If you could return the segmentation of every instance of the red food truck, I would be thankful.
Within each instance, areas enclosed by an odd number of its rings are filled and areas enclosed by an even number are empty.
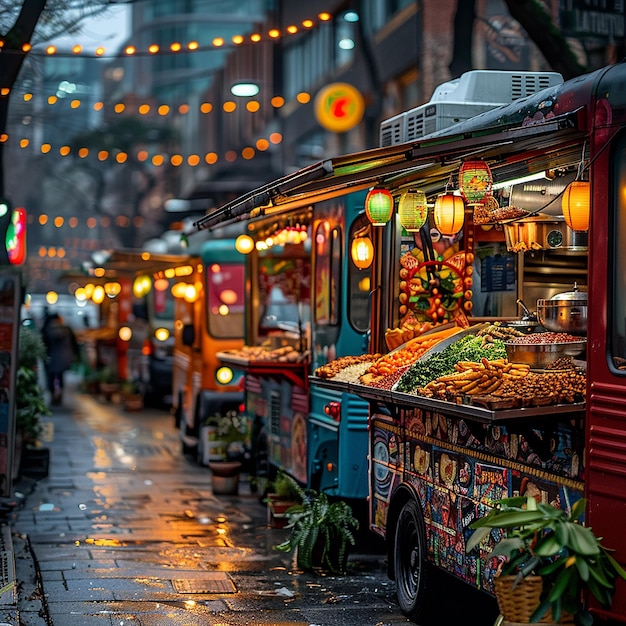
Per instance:
[[[466,550],[472,524],[506,496],[527,495],[570,512],[579,499],[586,499],[585,521],[623,567],[626,562],[626,542],[621,523],[626,513],[626,410],[626,270],[623,250],[626,236],[626,63],[622,62],[540,91],[421,138],[408,138],[384,147],[329,159],[265,186],[252,202],[230,204],[212,215],[212,220],[238,219],[265,205],[275,212],[294,204],[367,189],[393,198],[371,224],[373,248],[370,355],[382,354],[361,370],[353,371],[354,359],[342,357],[312,377],[316,384],[359,396],[369,402],[370,528],[387,541],[390,578],[395,579],[400,606],[406,615],[416,620],[423,605],[425,568],[433,565],[490,594],[499,563],[490,555],[500,533],[494,531],[478,550]],[[611,606],[601,606],[590,596],[587,603],[593,615],[624,622],[626,618],[626,585],[619,577]],[[427,336],[452,327],[454,332],[428,346]],[[421,221],[417,227],[406,215],[406,202]],[[350,366],[354,376],[335,376]]]

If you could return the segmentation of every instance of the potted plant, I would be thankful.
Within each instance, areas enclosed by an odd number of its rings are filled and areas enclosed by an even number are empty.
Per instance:
[[[41,417],[52,414],[45,399],[45,393],[39,382],[38,368],[46,357],[46,348],[38,332],[23,325],[20,330],[16,379],[15,409],[16,415],[16,438],[14,468],[16,472],[20,470],[33,473],[37,476],[46,475],[49,458],[49,449],[41,448],[39,439],[42,430]]]
[[[111,366],[105,366],[100,370],[99,377],[99,389],[106,400],[110,402],[115,394],[119,393],[121,386],[121,382],[115,368]]]
[[[580,626],[589,626],[594,620],[582,601],[584,592],[589,592],[605,607],[611,606],[617,576],[626,580],[626,573],[590,529],[579,522],[585,510],[585,502],[582,498],[574,504],[570,513],[548,504],[538,503],[533,497],[519,496],[496,501],[488,514],[471,525],[475,530],[467,544],[467,551],[472,550],[487,538],[492,529],[503,529],[504,537],[495,546],[492,555],[507,557],[500,576],[494,579],[496,598],[505,620],[512,622],[543,622],[556,623],[574,620]],[[512,602],[504,595],[507,590],[518,594],[524,606],[520,614],[510,615],[507,610],[513,609]],[[528,595],[526,584],[532,582],[538,588],[534,600]]]
[[[247,418],[236,411],[230,411],[223,415],[214,415],[205,420],[205,427],[201,436],[201,451],[203,463],[207,464],[212,473],[213,492],[217,494],[232,495],[238,493],[239,477],[247,451],[248,425]]]
[[[125,380],[121,385],[121,394],[123,406],[126,411],[137,411],[143,409],[144,403],[144,396],[142,386],[139,382],[133,379]]]
[[[336,573],[345,573],[349,547],[355,544],[354,531],[358,530],[359,523],[348,504],[341,500],[330,502],[327,494],[311,489],[303,489],[293,480],[300,499],[299,503],[286,510],[287,523],[286,528],[290,530],[288,538],[282,543],[276,546],[276,549],[287,552],[294,551],[297,566],[304,570],[320,569]]]
[[[265,500],[268,507],[268,516],[269,524],[275,528],[283,528],[287,523],[286,511],[291,507],[301,502],[301,500],[296,481],[289,476],[284,471],[279,470],[274,480],[270,483]]]

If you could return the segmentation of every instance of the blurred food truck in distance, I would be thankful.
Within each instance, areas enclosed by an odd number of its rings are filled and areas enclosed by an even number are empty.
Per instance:
[[[132,249],[119,249],[107,252],[97,265],[86,272],[72,272],[64,277],[76,300],[88,302],[97,310],[94,322],[84,334],[85,341],[94,346],[89,365],[95,374],[106,372],[108,378],[132,383],[141,390],[146,401],[155,404],[169,404],[171,400],[173,357],[174,309],[174,297],[171,291],[180,276],[191,272],[187,254],[164,254]]]
[[[245,257],[235,249],[235,238],[212,238],[190,246],[188,265],[191,271],[186,276],[181,276],[171,290],[174,297],[174,313],[172,406],[180,436],[183,452],[204,464],[207,460],[207,441],[203,436],[208,418],[239,412],[243,401],[243,376],[241,371],[220,362],[217,356],[219,351],[238,349],[243,346],[245,299]]]

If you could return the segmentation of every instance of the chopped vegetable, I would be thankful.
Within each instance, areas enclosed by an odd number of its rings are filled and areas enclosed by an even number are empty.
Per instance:
[[[452,373],[456,371],[454,366],[460,361],[467,361],[480,362],[483,357],[489,360],[495,360],[499,358],[506,358],[506,349],[503,342],[497,339],[483,345],[483,337],[477,337],[473,335],[467,335],[448,346],[440,352],[435,353],[425,360],[416,362],[401,376],[396,387],[397,391],[405,393],[414,393],[419,387],[424,387],[430,382],[438,378]]]

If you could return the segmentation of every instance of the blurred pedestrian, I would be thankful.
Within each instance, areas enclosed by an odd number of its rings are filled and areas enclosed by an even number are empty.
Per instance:
[[[59,314],[53,313],[47,316],[42,331],[43,340],[47,348],[46,368],[48,389],[51,395],[51,401],[53,405],[61,404],[64,386],[64,374],[79,358],[79,346],[73,330],[67,325]]]

